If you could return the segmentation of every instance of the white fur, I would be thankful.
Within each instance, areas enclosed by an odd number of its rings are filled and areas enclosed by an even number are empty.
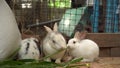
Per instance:
[[[21,36],[16,22],[15,17],[12,11],[8,5],[5,1],[6,0],[0,0],[0,60],[4,60],[10,58],[11,58],[16,55],[14,53],[19,49],[21,40]]]
[[[45,26],[45,30],[46,29],[48,33],[44,40],[43,41],[43,51],[45,55],[45,56],[52,55],[52,56],[44,60],[50,62],[52,58],[54,61],[55,59],[55,63],[61,63],[61,60],[64,55],[66,47],[67,47],[66,44],[66,42],[63,36],[58,32],[57,31],[57,27],[55,23],[54,28],[54,30],[51,30],[49,27]],[[63,51],[57,54],[53,55],[51,54],[53,54],[59,51],[59,50],[63,50]],[[55,43],[54,44],[54,42],[55,42]]]
[[[95,60],[97,57],[98,59],[99,53],[99,48],[97,44],[93,41],[88,39],[80,40],[76,38],[72,38],[74,39],[70,39],[68,42],[67,47],[68,45],[70,55],[74,57],[75,58],[83,58],[82,62],[83,61],[84,62],[91,62]],[[72,43],[75,42],[77,43]]]
[[[36,40],[37,42],[39,41],[35,38],[28,38],[23,40],[22,39],[21,45],[22,43],[19,53],[19,59],[34,59],[38,60],[40,57],[39,49],[38,48],[36,43],[35,43]],[[29,47],[26,51],[27,46],[28,48],[27,44],[29,44]],[[26,52],[27,52],[27,53],[26,54]],[[35,41],[34,41],[34,40],[35,40]]]

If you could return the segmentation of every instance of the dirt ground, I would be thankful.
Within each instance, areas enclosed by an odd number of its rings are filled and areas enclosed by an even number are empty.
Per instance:
[[[85,66],[81,66],[78,68],[120,68],[120,57],[100,57],[98,61],[90,63],[90,67]]]

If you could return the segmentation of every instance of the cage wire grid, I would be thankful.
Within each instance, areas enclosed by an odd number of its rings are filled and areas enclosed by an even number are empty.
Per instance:
[[[40,34],[43,29],[43,25],[47,25],[51,27],[53,27],[53,24],[56,22],[53,20],[60,19],[56,21],[59,25],[59,31],[70,37],[73,36],[74,32],[77,31],[87,30],[88,32],[99,33],[115,33],[120,31],[120,0],[10,0],[12,1],[6,0],[12,9],[14,11],[17,22],[18,23],[22,23],[24,24],[24,28],[27,28],[28,25],[39,24],[34,27],[30,27],[32,30],[36,32],[36,34]],[[44,24],[46,22],[50,22],[46,24]],[[42,25],[38,23],[44,23]]]

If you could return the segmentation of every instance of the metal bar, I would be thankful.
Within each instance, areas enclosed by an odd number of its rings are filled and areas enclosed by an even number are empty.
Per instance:
[[[27,28],[40,26],[46,24],[57,22],[61,20],[62,19],[55,19],[55,20],[44,22],[39,23],[37,24],[33,24],[27,25]]]

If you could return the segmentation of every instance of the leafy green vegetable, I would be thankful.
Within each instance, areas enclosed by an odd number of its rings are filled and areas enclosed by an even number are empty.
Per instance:
[[[9,59],[10,59],[17,54],[20,49],[20,47],[17,49],[11,54],[6,58]]]
[[[64,68],[68,68],[70,64],[77,63],[75,62],[80,62],[80,61],[84,59],[82,58],[77,58],[75,59],[74,59],[68,62],[64,67]]]
[[[55,68],[56,66],[60,66],[59,65],[52,62],[44,62],[46,61],[35,62],[34,60],[28,59],[24,59],[26,60],[9,60],[1,61],[0,64],[0,68]]]
[[[86,66],[89,64],[83,64],[75,65],[71,65],[81,61],[83,58],[80,58],[74,59],[66,63],[57,64],[53,62],[46,62],[42,60],[50,57],[64,50],[60,50],[58,51],[51,55],[45,57],[38,61],[33,59],[29,59],[15,60],[9,59],[2,61],[0,61],[0,68],[54,68],[58,67],[65,68],[73,68],[79,66]]]
[[[40,60],[45,59],[50,57],[63,51],[65,49],[61,50],[60,50],[54,53],[43,58]]]

